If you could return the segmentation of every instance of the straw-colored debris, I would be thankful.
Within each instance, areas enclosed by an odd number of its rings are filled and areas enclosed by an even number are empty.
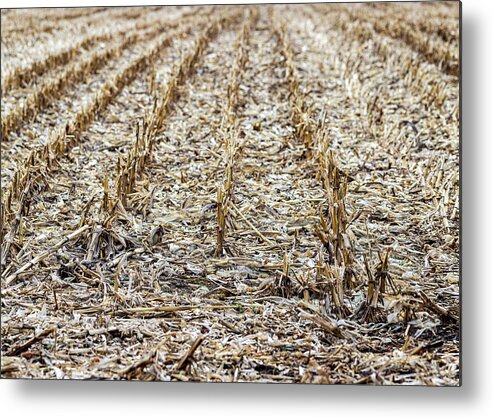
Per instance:
[[[171,381],[261,382],[459,385],[459,351],[459,19],[458,3],[415,3],[59,9],[2,10],[2,117],[1,376],[17,378],[124,379]]]

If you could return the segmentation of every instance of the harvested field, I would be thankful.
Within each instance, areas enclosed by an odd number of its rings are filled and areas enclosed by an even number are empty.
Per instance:
[[[459,3],[334,4],[2,10],[1,54],[2,112],[1,376],[5,378],[304,383],[457,386],[460,382],[460,352]]]

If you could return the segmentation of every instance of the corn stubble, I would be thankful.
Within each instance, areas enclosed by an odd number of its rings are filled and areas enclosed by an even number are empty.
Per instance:
[[[459,216],[458,129],[459,113],[457,79],[459,72],[457,13],[451,5],[314,5],[109,9],[43,11],[46,20],[36,20],[25,11],[2,11],[2,38],[12,62],[2,67],[2,160],[14,156],[18,167],[2,174],[1,238],[2,294],[2,377],[85,378],[153,380],[457,385],[459,381],[458,338],[458,228]],[[20,58],[14,46],[38,33],[49,40],[70,32],[74,38],[41,57]],[[63,119],[52,113],[66,97],[73,97],[95,79],[98,87]],[[82,25],[95,18],[104,22],[77,36],[67,25]],[[48,138],[37,138],[30,128],[47,129]]]
[[[225,167],[223,173],[223,182],[217,186],[216,219],[217,224],[216,231],[216,244],[213,254],[215,257],[224,255],[225,249],[225,243],[228,230],[233,223],[229,220],[231,213],[231,205],[234,197],[235,171],[238,162],[241,146],[238,142],[238,137],[237,108],[240,97],[240,93],[239,89],[241,76],[248,59],[248,51],[251,27],[257,21],[257,13],[250,11],[249,16],[242,26],[237,39],[237,51],[227,85],[226,100],[223,110],[220,130],[223,137],[223,155]]]

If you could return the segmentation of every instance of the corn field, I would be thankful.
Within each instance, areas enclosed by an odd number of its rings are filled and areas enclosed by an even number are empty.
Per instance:
[[[460,381],[460,353],[459,2],[228,6],[165,6],[155,7],[1,10],[1,31],[1,376],[5,378],[77,379],[457,386]]]

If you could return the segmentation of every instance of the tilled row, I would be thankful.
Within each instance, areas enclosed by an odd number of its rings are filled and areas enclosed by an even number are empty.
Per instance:
[[[2,139],[7,142],[11,131],[19,129],[23,124],[31,122],[36,116],[41,111],[49,104],[53,102],[64,94],[66,89],[70,84],[84,82],[87,77],[98,69],[104,66],[106,62],[119,56],[123,50],[138,42],[143,42],[150,39],[162,30],[160,28],[156,28],[147,33],[135,33],[126,37],[123,41],[102,51],[97,51],[89,56],[89,58],[71,65],[56,78],[47,80],[26,97],[24,101],[18,102],[7,111],[4,111],[4,115],[2,118]]]
[[[239,91],[241,77],[248,59],[248,50],[251,28],[256,24],[257,14],[253,12],[243,25],[238,37],[236,44],[236,54],[229,77],[226,96],[226,102],[223,106],[220,133],[223,138],[222,149],[224,164],[224,168],[222,174],[223,179],[217,187],[217,206],[216,211],[217,231],[216,246],[214,252],[214,256],[220,256],[224,255],[225,249],[225,241],[228,233],[227,229],[231,223],[230,219],[231,213],[231,206],[233,198],[235,183],[235,169],[240,157],[242,145],[238,140],[237,108],[239,103],[240,89]]]
[[[221,103],[227,95],[228,74],[233,64],[228,58],[235,54],[234,30],[229,26],[219,31],[218,36],[205,52],[192,80],[184,85],[173,112],[168,112],[163,130],[158,135],[153,152],[154,160],[147,165],[146,174],[147,181],[138,182],[133,198],[134,202],[153,193],[152,204],[153,208],[143,222],[139,235],[145,237],[147,233],[153,250],[145,253],[149,257],[158,257],[160,264],[141,266],[152,275],[157,274],[158,265],[167,263],[173,257],[169,251],[180,253],[185,261],[195,263],[198,253],[206,252],[210,255],[202,259],[206,262],[214,251],[215,241],[216,221],[208,218],[209,212],[216,205],[208,206],[206,226],[205,219],[198,220],[201,209],[215,199],[216,188],[212,181],[219,167],[212,163],[209,157],[220,158],[217,148],[222,145],[220,130],[222,115]],[[194,244],[187,246],[187,242],[195,241],[197,235],[203,237],[207,237],[207,241],[198,247]],[[190,113],[200,105],[201,112]],[[186,140],[193,137],[193,141]]]
[[[373,31],[359,25],[355,26],[344,18],[330,15],[330,21],[341,35],[340,40],[347,39],[357,41],[357,47],[352,54],[340,55],[340,61],[344,69],[344,76],[349,91],[359,89],[362,84],[362,77],[355,76],[355,72],[360,70],[363,63],[361,51],[368,48],[375,67],[382,69],[386,72],[396,74],[388,85],[377,83],[375,88],[362,90],[367,103],[367,109],[368,123],[373,127],[377,124],[381,126],[386,126],[382,122],[383,113],[379,101],[380,90],[391,90],[391,86],[399,84],[403,91],[411,90],[412,94],[407,96],[411,101],[415,98],[420,107],[424,107],[435,115],[440,130],[445,133],[447,137],[453,138],[458,136],[458,120],[459,114],[458,87],[457,82],[450,77],[443,74],[434,66],[419,62],[414,54],[393,41],[389,42]],[[368,73],[372,78],[377,75],[376,69],[370,69]],[[410,147],[401,146],[401,153],[407,152]],[[388,128],[384,134],[387,138],[391,132]],[[317,15],[311,14],[310,18],[318,20]],[[407,115],[404,119],[414,119]],[[438,146],[430,143],[429,146]],[[348,39],[346,34],[351,35]],[[334,60],[335,64],[340,64]]]
[[[320,242],[316,263],[316,275],[308,273],[305,277],[304,299],[307,303],[310,299],[310,293],[314,293],[318,298],[326,301],[325,310],[343,319],[351,314],[356,317],[361,316],[363,321],[376,319],[375,315],[368,310],[377,311],[377,305],[385,289],[386,278],[382,277],[381,290],[377,285],[377,290],[372,286],[368,286],[366,299],[353,313],[346,304],[346,298],[352,298],[354,289],[364,283],[362,272],[356,262],[355,243],[354,233],[350,230],[350,225],[361,215],[361,211],[356,210],[351,213],[346,203],[348,191],[348,175],[338,166],[331,129],[332,125],[332,115],[321,108],[317,114],[313,114],[315,109],[310,95],[302,94],[301,89],[305,90],[296,63],[291,41],[285,30],[286,24],[280,16],[274,16],[273,25],[280,42],[285,62],[288,84],[293,98],[291,115],[293,125],[297,128],[298,138],[304,145],[306,151],[304,157],[311,166],[315,179],[320,182],[324,195],[319,211],[319,222],[313,222],[313,227]],[[292,295],[296,283],[286,269],[278,286],[278,291],[283,295]],[[374,272],[368,265],[366,272],[372,279]],[[365,256],[371,257],[371,253]]]
[[[40,19],[40,10],[20,9],[12,10],[9,15],[9,19],[5,21],[6,30],[12,29],[12,32],[20,32],[31,27],[38,29],[44,23],[43,21],[53,24],[54,22],[77,19],[107,11],[109,8],[101,7],[88,7],[90,8],[66,9],[50,9],[42,11],[42,19]]]

